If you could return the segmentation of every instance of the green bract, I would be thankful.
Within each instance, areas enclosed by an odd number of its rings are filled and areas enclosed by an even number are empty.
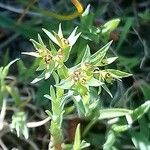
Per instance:
[[[55,33],[54,31],[54,35],[50,32],[45,29],[42,30],[47,34],[50,39],[50,50],[47,48],[42,39],[40,35],[38,35],[38,42],[34,41],[36,40],[31,39],[31,41],[33,44],[36,50],[36,52],[23,52],[23,54],[30,55],[36,57],[38,60],[39,58],[39,66],[37,69],[37,71],[39,71],[43,70],[42,74],[32,81],[32,83],[35,83],[45,78],[46,79],[48,79],[54,71],[60,68],[64,65],[63,63],[68,60],[71,49],[74,44],[78,38],[81,33],[79,33],[76,35],[75,36],[77,28],[74,29],[70,36],[66,39],[64,38],[61,27],[61,25],[60,23],[58,33]],[[59,46],[58,52],[55,47],[51,41],[54,41],[53,42]]]
[[[81,97],[86,114],[87,112],[88,114],[90,103],[90,87],[99,87],[99,89],[103,88],[112,96],[109,90],[106,85],[106,83],[111,83],[115,79],[119,79],[123,77],[127,77],[131,75],[127,73],[112,69],[105,69],[100,67],[102,67],[110,64],[114,62],[117,58],[118,57],[113,57],[107,58],[106,55],[109,48],[112,43],[112,41],[111,41],[101,48],[95,53],[91,55],[90,49],[91,48],[87,45],[85,49],[85,52],[80,63],[78,65],[68,69],[64,63],[67,59],[68,60],[71,49],[74,44],[81,33],[76,34],[77,27],[74,29],[70,36],[66,39],[64,38],[61,27],[60,23],[58,33],[54,32],[52,33],[45,29],[42,30],[47,34],[50,39],[50,50],[48,49],[42,40],[39,34],[38,37],[38,42],[31,40],[36,50],[36,52],[24,52],[24,54],[31,55],[37,57],[38,60],[39,58],[39,66],[37,69],[37,71],[43,70],[42,74],[38,77],[33,80],[32,83],[35,83],[43,79],[47,79],[50,77],[51,73],[56,80],[56,78],[57,73],[60,78],[60,83],[58,78],[55,87],[74,91],[73,92],[75,96],[79,95]],[[120,20],[113,20],[114,26],[117,26],[118,21]],[[56,49],[52,42],[59,46],[57,51]],[[111,23],[107,23],[108,28]],[[99,93],[100,95],[100,89],[99,91],[98,95]]]
[[[68,38],[64,38],[61,27],[61,25],[60,23],[58,33],[54,32],[53,33],[53,34],[47,30],[45,29],[42,30],[47,34],[47,35],[50,39],[52,41],[59,46],[60,49],[58,50],[61,51],[63,53],[64,57],[64,62],[68,60],[69,56],[72,46],[73,46],[80,35],[82,33],[77,33],[79,34],[75,35],[76,33],[77,27],[75,28]]]
[[[48,79],[52,75],[55,81],[55,85],[50,87],[50,94],[44,96],[50,100],[51,100],[51,110],[45,110],[51,119],[51,124],[50,129],[51,135],[51,139],[49,147],[54,147],[61,150],[64,145],[62,147],[63,141],[62,126],[63,116],[65,112],[65,105],[68,99],[74,101],[77,111],[78,115],[83,118],[87,118],[91,119],[91,121],[85,130],[83,134],[86,134],[89,128],[98,120],[115,118],[126,117],[128,124],[118,125],[112,126],[113,131],[109,130],[108,137],[114,137],[116,132],[121,132],[128,129],[130,127],[130,123],[135,120],[137,113],[134,114],[134,111],[126,109],[120,108],[99,109],[99,96],[102,88],[112,97],[111,93],[107,86],[107,84],[111,83],[115,80],[119,80],[124,77],[128,77],[132,75],[131,74],[114,69],[109,69],[109,65],[115,61],[118,57],[107,57],[107,53],[112,43],[112,41],[109,42],[93,54],[91,52],[89,45],[86,46],[81,61],[75,66],[68,68],[65,63],[68,59],[72,48],[81,33],[76,34],[77,26],[68,38],[64,38],[60,23],[58,33],[54,32],[52,33],[45,29],[43,30],[47,35],[50,39],[49,43],[51,48],[49,50],[45,44],[39,34],[38,37],[38,42],[31,40],[37,52],[24,52],[23,54],[34,56],[39,62],[38,66],[37,71],[42,71],[41,75],[34,79],[31,83],[35,83],[43,79]],[[84,141],[81,141],[80,130],[79,124],[76,129],[74,144],[68,146],[75,150],[79,150],[90,145]],[[103,27],[102,32],[108,33],[112,31],[117,27],[120,20],[116,19],[106,23]],[[109,145],[109,141],[105,141],[104,148]]]
[[[71,89],[75,90],[79,92],[79,94],[84,95],[88,93],[89,91],[89,86],[96,87],[102,86],[107,92],[109,91],[106,85],[105,86],[105,82],[110,83],[114,80],[112,79],[119,79],[125,77],[131,76],[132,75],[118,70],[112,69],[101,69],[102,66],[105,66],[110,64],[116,60],[117,58],[118,57],[114,57],[106,58],[106,54],[112,42],[113,41],[111,41],[103,47],[96,52],[95,54],[91,55],[90,51],[90,47],[87,45],[85,52],[81,61],[81,63],[74,67],[69,69],[69,77],[66,79],[64,79],[58,84],[55,86],[65,89]]]
[[[35,5],[34,0],[29,4],[22,0],[23,5],[28,7],[18,21],[22,19],[27,12],[29,16],[36,16],[40,18],[40,25],[37,18],[30,18],[28,22],[28,17],[20,24],[15,22],[8,18],[0,16],[1,19],[0,24],[4,27],[10,24],[13,30],[28,36],[34,37],[34,34],[38,29],[37,25],[50,28],[54,28],[58,21],[52,20],[49,17],[53,16],[59,19],[72,19],[75,17],[80,16],[79,20],[73,20],[70,22],[63,22],[66,28],[65,32],[62,31],[62,26],[60,23],[57,31],[50,31],[42,27],[42,37],[38,33],[37,40],[31,39],[34,48],[34,52],[23,52],[27,57],[34,56],[35,62],[27,69],[22,61],[17,61],[17,78],[12,75],[9,77],[9,68],[17,59],[5,66],[0,68],[0,139],[0,145],[1,149],[25,149],[45,149],[48,145],[48,150],[67,150],[98,149],[108,150],[127,149],[133,149],[150,150],[150,134],[149,129],[150,115],[148,114],[150,109],[150,85],[144,81],[142,76],[141,71],[145,70],[144,76],[148,81],[149,77],[147,61],[149,57],[148,52],[147,41],[139,36],[140,26],[139,18],[133,19],[133,17],[124,17],[122,21],[119,18],[113,19],[106,21],[104,16],[114,13],[122,12],[119,10],[107,12],[108,6],[105,2],[93,12],[90,11],[90,4],[82,14],[83,9],[84,9],[80,0],[71,0],[77,10],[77,12],[66,15],[57,14],[37,7],[38,1]],[[129,40],[135,32],[141,43],[137,42],[131,48],[138,48],[142,44],[144,47],[144,55],[141,64],[137,57],[129,58],[121,56],[123,54],[120,48],[125,41],[124,45],[131,44]],[[116,69],[121,68],[135,72],[135,66],[141,66],[140,77],[135,75],[136,82],[129,89],[120,81],[124,78],[132,75]],[[31,82],[33,84],[44,80],[48,81],[35,86],[25,82],[32,77],[36,70],[39,75]],[[61,0],[54,6],[58,6],[65,4],[65,9],[70,2]],[[80,26],[75,28],[68,34],[72,23],[76,23]],[[8,61],[8,51],[6,55],[2,57],[2,61],[5,65]],[[148,12],[138,15],[143,19],[148,20]],[[6,41],[2,47],[8,45],[16,35]],[[117,54],[120,54],[119,60],[116,64],[118,57],[111,54],[111,50]],[[137,32],[134,28],[133,20],[138,23]],[[28,12],[29,7],[38,13]],[[142,8],[143,2],[139,2],[137,6]],[[13,134],[8,133],[10,131],[14,132],[17,136],[16,138]],[[121,21],[122,27],[116,29]],[[125,40],[129,32],[129,37],[127,41]],[[141,25],[146,27],[148,22]],[[30,30],[29,23],[33,23]],[[111,39],[115,41],[113,47]],[[115,44],[117,50],[112,49]],[[8,7],[0,6],[5,9],[9,9]],[[33,130],[29,131],[30,128],[37,128]],[[30,134],[34,136],[28,139]],[[49,18],[42,18],[46,15]],[[44,94],[44,99],[40,98]],[[35,100],[38,107],[34,104]],[[62,7],[58,12],[64,9]],[[70,7],[68,11],[73,10]],[[125,82],[131,82],[126,79]],[[49,91],[46,90],[49,85]],[[31,31],[31,33],[25,32],[26,31]],[[111,4],[119,4],[115,2]],[[127,53],[127,57],[131,53]],[[131,76],[128,80],[132,80]],[[115,81],[115,85],[111,87]],[[43,101],[46,97],[47,101]],[[15,73],[16,69],[12,71]],[[75,63],[71,62],[75,60]]]
[[[103,25],[102,33],[109,33],[113,31],[115,29],[116,29],[120,21],[120,19],[114,19],[109,21]]]

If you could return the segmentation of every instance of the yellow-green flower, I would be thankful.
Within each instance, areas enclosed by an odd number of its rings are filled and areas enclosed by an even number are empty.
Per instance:
[[[45,29],[42,30],[47,34],[47,35],[50,39],[52,41],[57,45],[58,45],[60,49],[59,51],[63,54],[64,58],[63,56],[63,61],[66,62],[68,60],[72,46],[74,45],[81,33],[76,34],[77,27],[74,29],[68,38],[64,38],[64,36],[62,32],[61,24],[60,23],[58,33],[54,32],[53,33],[53,34],[47,30]]]
[[[58,33],[54,32],[53,33],[53,34],[47,30],[45,29],[42,30],[47,34],[50,39],[62,49],[64,49],[68,47],[72,47],[73,46],[80,35],[81,33],[76,34],[77,27],[75,28],[68,38],[64,38],[62,31],[61,25],[60,23]]]
[[[39,42],[34,41],[36,40],[31,39],[32,42],[36,50],[36,52],[23,52],[23,54],[29,55],[38,58],[39,62],[39,67],[38,65],[37,71],[39,71],[43,70],[42,74],[32,81],[32,83],[35,83],[45,78],[46,79],[48,79],[52,73],[56,68],[58,66],[58,62],[57,64],[56,61],[55,57],[49,49],[47,49],[40,36],[39,34],[38,36],[38,40]]]
[[[88,91],[90,86],[95,86],[97,87],[102,85],[103,83],[95,78],[93,76],[91,71],[91,73],[87,73],[87,70],[85,70],[81,66],[79,67],[71,68],[69,71],[69,77],[66,79],[61,81],[60,84],[56,85],[57,86],[58,86],[64,89],[72,89],[78,92],[82,95],[85,95]]]

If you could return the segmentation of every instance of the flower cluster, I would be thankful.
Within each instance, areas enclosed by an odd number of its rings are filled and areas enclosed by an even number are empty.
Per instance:
[[[45,29],[43,29],[43,30],[50,39],[50,50],[46,47],[39,34],[38,37],[38,42],[31,40],[36,50],[36,52],[24,52],[24,54],[31,55],[37,57],[39,60],[39,65],[37,69],[39,72],[39,70],[43,70],[42,74],[38,77],[33,80],[32,83],[38,82],[39,81],[43,79],[48,79],[51,75],[52,74],[54,78],[56,78],[56,74],[58,74],[60,82],[57,82],[55,86],[64,89],[70,90],[79,95],[83,98],[89,99],[85,101],[90,101],[90,97],[88,97],[88,96],[90,92],[90,87],[99,87],[99,92],[102,86],[106,92],[108,92],[110,96],[112,96],[110,91],[109,90],[106,85],[106,83],[111,83],[115,79],[119,79],[123,77],[127,77],[132,75],[118,70],[112,69],[104,69],[104,66],[108,65],[114,62],[117,58],[118,57],[113,57],[107,58],[106,55],[109,48],[112,43],[112,41],[111,41],[101,48],[95,53],[91,55],[90,49],[91,48],[87,45],[85,49],[85,52],[80,63],[77,65],[71,68],[67,68],[64,63],[68,60],[72,47],[75,43],[81,33],[76,34],[77,28],[78,27],[76,27],[68,38],[64,38],[61,27],[60,23],[58,33],[54,32],[52,33]],[[58,50],[55,47],[53,43],[57,44]]]
[[[45,78],[46,79],[48,79],[55,70],[62,67],[64,62],[68,60],[71,49],[74,44],[78,38],[80,34],[79,32],[76,36],[76,32],[77,28],[74,29],[70,36],[66,39],[64,38],[61,27],[61,25],[60,23],[58,33],[52,33],[45,29],[42,30],[47,34],[51,41],[50,40],[50,50],[46,47],[40,35],[38,35],[38,42],[32,39],[31,40],[36,50],[36,52],[23,52],[23,54],[30,55],[35,57],[39,59],[39,65],[37,69],[37,71],[39,71],[43,70],[42,74],[33,80],[32,83],[35,83]],[[59,46],[59,50],[57,51],[51,40],[52,41]]]
[[[80,95],[86,95],[89,91],[89,87],[102,87],[111,95],[110,91],[109,90],[106,85],[106,83],[111,83],[114,79],[118,79],[132,75],[118,70],[112,69],[101,69],[102,67],[110,64],[114,62],[117,58],[118,57],[114,57],[106,58],[106,54],[112,42],[113,41],[111,41],[103,47],[96,52],[95,54],[91,55],[89,46],[87,46],[83,57],[81,63],[74,67],[69,69],[69,74],[68,78],[61,81],[57,86],[58,86],[64,89],[71,89],[76,91],[79,92]]]

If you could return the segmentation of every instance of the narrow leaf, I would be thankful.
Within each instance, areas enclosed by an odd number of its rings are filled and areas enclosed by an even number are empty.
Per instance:
[[[102,85],[103,89],[109,94],[112,99],[113,97],[110,91],[105,83],[103,84]]]
[[[81,62],[87,62],[88,61],[89,63],[91,55],[90,50],[90,46],[89,48],[88,44],[85,50],[85,53],[84,54]]]
[[[94,54],[91,56],[91,61],[93,65],[97,65],[98,63],[102,61],[102,60],[105,56],[112,42],[111,40],[109,43],[108,43],[100,49]]]
[[[114,108],[110,109],[102,109],[100,110],[100,114],[99,118],[100,120],[103,119],[108,119],[118,117],[124,116],[128,114],[131,114],[132,112],[132,110],[125,109],[119,108]]]
[[[38,82],[43,79],[44,79],[45,75],[44,71],[43,73],[33,80],[31,83],[34,84]]]
[[[7,65],[4,67],[2,73],[4,77],[7,76],[9,68],[12,64],[19,60],[19,58],[16,59],[12,61]]]
[[[133,18],[127,18],[126,22],[123,28],[122,27],[122,32],[120,36],[120,39],[118,43],[116,51],[117,50],[118,51],[122,45],[123,43],[126,39],[127,35],[129,32],[129,30],[133,23]]]
[[[80,150],[81,139],[80,132],[80,124],[78,124],[76,130],[74,143],[73,148],[73,150]]]
[[[52,98],[53,101],[54,99],[55,101],[56,97],[55,91],[53,86],[50,86],[50,95]]]
[[[133,120],[136,120],[140,118],[146,113],[149,111],[150,107],[150,101],[146,101],[146,102],[137,108],[132,112],[131,116]]]
[[[55,55],[57,54],[57,51],[54,45],[51,41],[50,39],[49,42],[49,43],[52,54]]]
[[[94,86],[95,87],[103,85],[104,84],[100,81],[94,78],[93,78],[89,81],[88,82],[89,87],[90,86]]]
[[[117,70],[113,69],[106,69],[105,71],[109,72],[110,74],[111,72],[112,77],[116,78],[120,78],[132,76],[132,74],[131,74]]]
[[[98,66],[105,66],[110,64],[114,62],[118,57],[109,57],[111,58],[104,59],[100,62],[96,65]]]
[[[104,24],[103,27],[105,29],[102,29],[102,33],[109,33],[116,29],[120,21],[120,19],[114,19],[112,20],[111,20]]]
[[[38,35],[38,40],[40,44],[44,47],[45,46],[43,41],[39,33]]]
[[[59,27],[58,33],[59,37],[63,38],[62,27],[61,28],[61,24],[60,22]]]
[[[35,52],[22,52],[22,54],[28,55],[36,57],[40,57],[39,53]]]
[[[59,87],[65,89],[69,89],[73,86],[74,82],[69,78],[65,80],[62,80],[60,83],[55,85],[57,87]]]
[[[44,46],[32,39],[29,40],[33,43],[33,44],[36,50],[42,49],[47,47],[45,46]]]
[[[57,40],[53,34],[47,30],[46,29],[42,29],[52,41],[58,45],[59,45],[58,41]]]

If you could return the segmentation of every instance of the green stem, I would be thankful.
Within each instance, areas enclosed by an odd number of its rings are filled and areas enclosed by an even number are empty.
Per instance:
[[[62,67],[57,70],[59,75],[60,79],[66,79],[68,76],[68,70],[66,66],[64,64]]]
[[[62,98],[64,93],[65,92],[61,91],[57,88],[56,87],[56,91],[58,91],[55,99],[53,100],[52,101],[52,118],[50,128],[51,140],[49,146],[49,150],[62,150],[63,139],[63,135],[61,127],[62,126],[63,112],[63,107],[61,107]]]
[[[87,94],[82,96],[82,100],[85,110],[86,114],[85,112],[85,116],[87,116],[89,111],[89,107],[90,97],[88,92]]]
[[[93,126],[97,121],[97,118],[94,118],[94,119],[90,121],[90,122],[86,127],[83,133],[83,137],[86,135]]]
[[[52,126],[50,127],[51,131],[51,138],[49,146],[49,150],[62,150],[63,139],[62,130],[59,128],[54,128],[56,129],[52,128]],[[50,123],[56,125],[55,122],[56,121],[53,121]]]

